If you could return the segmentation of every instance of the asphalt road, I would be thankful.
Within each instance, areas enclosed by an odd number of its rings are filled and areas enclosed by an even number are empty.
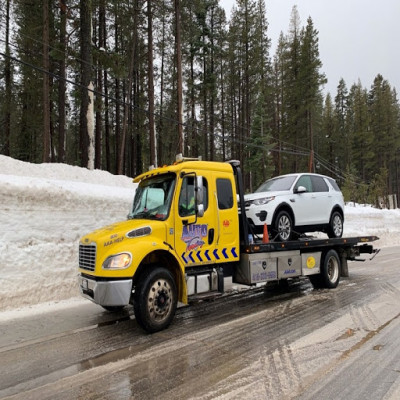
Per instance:
[[[151,335],[145,333],[138,327],[130,309],[114,315],[89,302],[53,312],[0,322],[0,398],[25,399],[204,399],[399,399],[400,389],[400,248],[385,248],[371,261],[349,264],[350,277],[342,280],[335,290],[313,290],[307,279],[292,283],[289,287],[259,288],[230,294],[215,300],[180,308],[171,326],[167,330]]]

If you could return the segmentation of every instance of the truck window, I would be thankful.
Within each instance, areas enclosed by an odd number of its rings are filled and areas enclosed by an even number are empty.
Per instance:
[[[182,217],[190,216],[195,214],[195,209],[194,180],[194,176],[183,177],[180,195],[179,196],[179,204],[178,202],[179,215]]]
[[[194,176],[186,176],[183,180],[179,197],[178,208],[180,217],[190,216],[195,214],[195,197],[194,193],[195,185],[195,180]],[[207,180],[203,177],[203,198],[204,210],[207,210],[208,206],[208,187]]]
[[[229,209],[233,207],[233,194],[231,181],[228,179],[217,179],[216,183],[217,185],[217,189],[218,205],[219,209],[223,210],[224,209]]]
[[[129,218],[134,219],[155,219],[164,220],[168,217],[175,183],[175,175],[169,174],[158,177],[150,178],[141,182],[137,188],[133,204],[132,211],[129,215]]]

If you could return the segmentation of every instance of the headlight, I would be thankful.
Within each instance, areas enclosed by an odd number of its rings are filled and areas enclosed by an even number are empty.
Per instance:
[[[129,267],[131,263],[132,258],[131,254],[127,253],[121,253],[116,255],[108,257],[104,262],[102,267],[103,269],[112,270],[116,270],[125,269]]]
[[[258,206],[260,205],[264,205],[275,199],[275,197],[273,196],[269,197],[261,198],[253,200],[253,204]]]

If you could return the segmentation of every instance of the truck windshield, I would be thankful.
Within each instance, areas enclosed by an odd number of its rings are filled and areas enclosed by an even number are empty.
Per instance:
[[[168,174],[151,178],[141,181],[136,191],[133,203],[132,212],[127,216],[131,219],[148,219],[165,220],[169,214],[175,183],[175,174]]]

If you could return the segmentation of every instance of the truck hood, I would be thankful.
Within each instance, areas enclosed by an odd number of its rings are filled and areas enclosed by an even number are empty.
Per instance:
[[[164,221],[146,220],[128,220],[115,223],[96,230],[82,237],[80,242],[83,244],[98,243],[96,244],[105,247],[110,245],[119,243],[126,240],[133,240],[142,238],[151,235],[153,235],[159,238],[166,238],[166,224]]]

